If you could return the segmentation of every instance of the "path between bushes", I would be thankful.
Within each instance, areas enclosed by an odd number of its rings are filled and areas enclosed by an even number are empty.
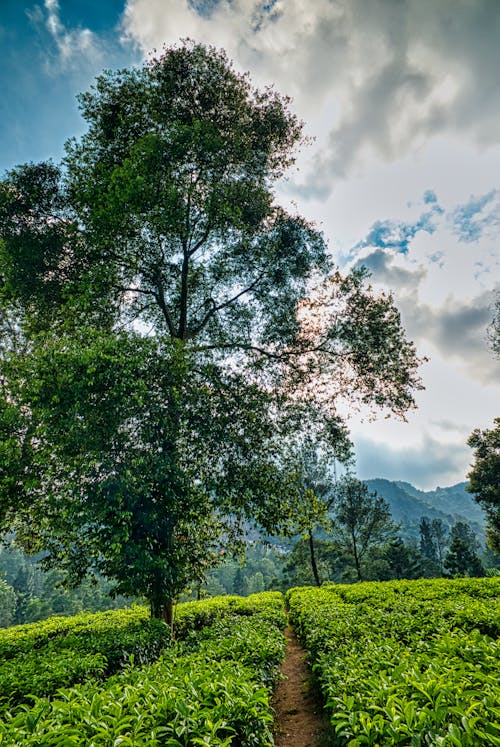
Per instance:
[[[276,690],[273,704],[276,711],[276,747],[326,747],[328,740],[329,725],[328,718],[324,715],[319,697],[314,691],[311,681],[311,676],[306,663],[306,653],[300,645],[295,634],[291,628],[287,627],[285,633],[287,640],[287,647],[286,656],[280,671],[285,678],[279,682]]]

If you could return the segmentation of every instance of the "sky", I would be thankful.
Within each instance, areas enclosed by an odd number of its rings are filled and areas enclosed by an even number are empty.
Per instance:
[[[248,71],[255,86],[274,85],[280,93],[292,96],[292,109],[302,119],[311,142],[302,151],[295,167],[277,187],[277,199],[316,223],[327,239],[332,256],[343,270],[362,264],[370,268],[374,288],[392,291],[410,339],[415,342],[419,355],[429,358],[421,372],[425,390],[417,394],[418,409],[409,414],[406,422],[383,418],[372,422],[358,414],[350,420],[359,477],[409,481],[424,490],[464,481],[473,457],[466,439],[474,428],[488,428],[500,413],[500,362],[488,348],[487,333],[500,287],[500,0],[105,0],[0,0],[0,174],[19,163],[62,158],[65,140],[84,131],[75,96],[88,88],[99,71],[140,64],[153,51],[187,38],[225,48],[239,70]]]

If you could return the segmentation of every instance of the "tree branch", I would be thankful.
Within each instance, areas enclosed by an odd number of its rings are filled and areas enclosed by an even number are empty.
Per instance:
[[[141,288],[127,287],[117,286],[117,290],[124,292],[139,293],[137,294],[151,295],[155,297],[156,295],[155,291],[147,289]]]
[[[177,337],[173,321],[170,313],[166,304],[163,288],[161,282],[161,281],[158,277],[156,281],[156,286],[157,292],[153,294],[163,315],[167,325],[171,337]]]
[[[198,326],[192,330],[188,330],[188,340],[194,337],[201,331],[202,331],[210,319],[219,311],[229,306],[236,301],[242,296],[249,292],[261,281],[265,274],[263,271],[249,286],[241,291],[231,298],[217,306],[213,299],[209,299],[213,307],[205,314],[205,316]]]
[[[188,287],[189,261],[190,256],[187,250],[186,244],[184,244],[183,249],[184,255],[181,272],[181,283],[180,306],[179,326],[177,335],[179,339],[186,340],[187,326]]]

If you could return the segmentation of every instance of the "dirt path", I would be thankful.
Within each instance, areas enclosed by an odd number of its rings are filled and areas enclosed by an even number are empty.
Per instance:
[[[306,662],[306,654],[298,642],[294,632],[288,627],[286,632],[287,642],[287,651],[285,660],[281,668],[281,672],[286,678],[279,683],[274,698],[277,728],[276,733],[276,747],[319,747],[328,745],[328,719],[323,715],[320,703],[316,694],[311,690],[310,675]]]

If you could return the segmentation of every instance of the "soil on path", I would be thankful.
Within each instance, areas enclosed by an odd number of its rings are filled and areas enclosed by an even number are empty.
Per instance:
[[[319,747],[328,745],[329,719],[324,715],[319,698],[311,682],[311,676],[306,663],[306,653],[301,647],[292,628],[287,628],[285,632],[287,639],[287,651],[285,660],[280,671],[285,678],[279,683],[274,696],[274,707],[276,711],[276,747]]]

